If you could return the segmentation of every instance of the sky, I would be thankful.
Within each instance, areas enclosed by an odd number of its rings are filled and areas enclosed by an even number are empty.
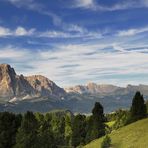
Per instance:
[[[0,0],[0,63],[6,63],[15,68],[17,74],[22,74],[26,76],[35,74],[44,75],[62,87],[65,87],[80,84],[85,84],[89,82],[94,82],[100,84],[112,84],[120,86],[125,86],[128,84],[138,85],[139,84],[148,84],[148,0],[47,0]]]

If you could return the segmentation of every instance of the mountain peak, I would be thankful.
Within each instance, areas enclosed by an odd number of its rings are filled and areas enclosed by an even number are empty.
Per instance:
[[[27,97],[25,96],[30,96],[26,98],[46,97],[51,97],[59,99],[65,95],[65,91],[61,88],[57,86],[54,82],[45,77],[41,75],[34,75],[25,77],[25,76],[16,74],[15,71],[10,65],[6,64],[0,64],[0,98],[4,98],[5,101],[8,101],[13,99],[13,98],[17,98],[22,99],[20,98],[25,98]],[[18,99],[14,99],[16,100]]]
[[[0,64],[0,72],[3,73],[10,73],[16,75],[16,74],[13,68],[8,64]]]
[[[82,94],[85,93],[92,93],[90,94],[99,93],[109,93],[117,90],[118,88],[119,90],[119,87],[109,84],[97,84],[93,82],[90,82],[85,85],[79,85],[72,87],[64,89],[67,91],[65,92],[74,92]]]

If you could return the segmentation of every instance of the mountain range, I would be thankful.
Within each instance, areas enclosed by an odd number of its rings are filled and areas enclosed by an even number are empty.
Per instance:
[[[115,110],[119,108],[127,108],[130,106],[131,102],[133,96],[136,91],[140,91],[144,96],[146,100],[148,97],[148,85],[140,85],[136,86],[132,85],[127,85],[127,87],[120,87],[108,84],[97,84],[91,82],[85,85],[79,85],[71,87],[66,88],[62,88],[57,85],[52,81],[45,77],[40,75],[26,76],[21,75],[17,75],[14,69],[10,65],[6,64],[0,64],[0,111],[24,112],[28,110],[41,112],[45,112],[56,109],[68,109],[74,112],[90,113],[93,106],[96,101],[98,101],[102,103],[106,112],[110,112]]]

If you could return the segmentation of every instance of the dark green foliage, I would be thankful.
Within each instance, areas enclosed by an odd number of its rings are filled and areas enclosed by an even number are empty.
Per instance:
[[[130,108],[131,116],[131,122],[133,122],[143,118],[146,117],[147,112],[146,107],[144,100],[143,95],[142,96],[140,92],[136,92],[136,93],[133,99],[131,109]]]
[[[87,143],[91,141],[104,135],[105,135],[105,125],[104,123],[105,119],[103,111],[103,109],[102,105],[98,102],[96,102],[94,107],[92,111],[92,113],[93,115],[88,119],[87,124],[87,130],[86,141]]]
[[[84,144],[85,142],[86,130],[85,132],[86,123],[85,119],[87,118],[83,115],[78,114],[78,116],[77,114],[74,118],[72,129],[72,145],[75,147],[81,144]]]
[[[15,147],[18,148],[34,148],[38,146],[39,145],[39,141],[37,136],[38,132],[38,124],[37,120],[32,112],[27,112],[24,116],[22,120],[21,125],[18,131],[16,138],[16,143]]]
[[[73,145],[72,144],[72,117],[70,115],[66,115],[65,118],[65,135],[64,133],[65,139],[65,144],[69,146]]]
[[[0,148],[10,148],[14,146],[16,142],[15,139],[16,134],[17,130],[20,125],[21,121],[21,115],[17,115],[7,112],[2,112],[4,113],[0,113]]]
[[[110,113],[105,115],[106,119],[106,122],[115,121],[117,118],[117,111],[119,110],[116,111],[112,113]]]
[[[148,115],[148,99],[146,102],[147,113]]]
[[[111,144],[111,138],[107,135],[106,135],[103,140],[101,144],[101,148],[110,148]]]
[[[64,145],[65,141],[64,140],[65,124],[65,120],[64,117],[59,117],[55,115],[52,115],[51,124],[51,128],[54,138],[55,140],[56,138],[55,144],[58,145]]]
[[[38,132],[38,136],[39,144],[40,148],[55,148],[55,146],[56,148],[55,143],[52,131],[51,130],[51,126],[50,125],[47,121],[43,120],[42,123],[42,124],[39,128]]]
[[[117,129],[126,125],[129,123],[129,119],[130,115],[129,111],[125,110],[122,110],[120,109],[115,112],[116,118],[115,125],[114,123],[113,129]]]

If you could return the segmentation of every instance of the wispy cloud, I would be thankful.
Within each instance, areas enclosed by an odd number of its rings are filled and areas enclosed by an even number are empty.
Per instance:
[[[148,60],[147,62],[148,54],[148,48],[144,48],[136,45],[132,45],[133,48],[129,49],[125,48],[132,46],[124,42],[125,43],[117,42],[108,42],[104,43],[82,44],[58,44],[54,46],[52,50],[48,49],[44,50],[36,50],[36,52],[31,51],[28,49],[22,49],[15,47],[11,46],[3,48],[1,46],[0,53],[0,61],[6,61],[11,60],[12,66],[14,65],[18,73],[24,73],[25,75],[40,74],[44,75],[53,80],[62,86],[71,85],[81,83],[85,83],[88,81],[93,81],[97,82],[102,83],[106,82],[115,84],[116,82],[120,82],[120,85],[126,83],[130,79],[134,83],[142,83],[141,79],[136,79],[137,76],[140,75],[142,76],[148,73]],[[103,50],[108,48],[111,50],[105,51]],[[32,67],[32,71],[27,67]],[[9,51],[9,55],[5,54]],[[137,47],[140,49],[133,49]],[[129,78],[130,75],[134,76]]]
[[[28,30],[20,26],[13,30],[12,29],[0,26],[0,37],[11,36],[30,36],[34,34],[35,30],[34,28]]]
[[[16,50],[19,48],[16,48],[10,45],[9,45],[5,47],[2,47],[2,49],[0,49],[0,57],[1,61],[3,59],[10,59],[14,61],[16,60],[20,60],[24,57],[28,55],[28,51],[26,50],[21,49],[23,50]]]
[[[83,28],[75,24],[70,24],[63,21],[62,18],[55,13],[50,10],[48,10],[46,6],[42,3],[40,3],[34,0],[7,0],[5,1],[9,2],[15,6],[19,8],[22,8],[37,12],[37,13],[48,16],[53,19],[52,20],[52,21],[55,26],[60,26],[61,29],[65,31],[66,30],[71,31],[75,31],[80,32],[84,31]],[[89,0],[84,0],[85,4],[86,2],[87,1]]]
[[[148,32],[148,27],[144,27],[142,28],[138,28],[134,29],[136,28],[132,29],[131,29],[119,31],[117,35],[120,36],[133,36],[140,33]]]
[[[25,27],[19,26],[15,29],[12,29],[0,26],[0,37],[12,36],[14,37],[27,36],[31,36],[35,38],[62,38],[60,39],[65,38],[77,38],[90,39],[101,38],[102,36],[102,35],[99,31],[97,32],[92,32],[87,30],[87,29],[80,27],[76,25],[71,25],[67,30],[67,31],[50,30],[45,31],[47,30],[40,32],[42,31],[38,31],[34,28],[27,29],[23,28]]]
[[[90,9],[96,11],[111,11],[124,10],[128,9],[137,8],[148,7],[148,1],[146,0],[137,0],[133,1],[131,0],[127,0],[119,2],[113,3],[113,4],[109,6],[100,4],[100,3],[95,0],[75,0],[75,2],[73,6],[74,7],[81,8]]]
[[[46,15],[52,18],[54,24],[56,25],[60,25],[62,21],[60,17],[54,13],[48,10],[47,10],[46,6],[41,3],[36,2],[38,1],[32,0],[5,0],[7,1],[14,5],[15,6],[19,8],[22,8],[34,11],[44,15]]]

